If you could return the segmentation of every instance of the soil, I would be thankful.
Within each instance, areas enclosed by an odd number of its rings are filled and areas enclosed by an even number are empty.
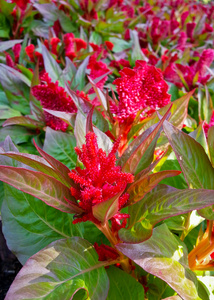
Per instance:
[[[13,254],[8,248],[6,244],[6,242],[2,233],[2,225],[0,220],[0,300],[4,300],[7,292],[15,277],[21,268],[22,266],[15,256]]]

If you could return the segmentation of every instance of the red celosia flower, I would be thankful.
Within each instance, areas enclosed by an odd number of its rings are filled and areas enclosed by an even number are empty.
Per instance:
[[[120,70],[124,67],[129,67],[127,68],[131,67],[129,61],[128,61],[124,59],[121,59],[117,61],[116,60],[112,60],[109,65],[110,67],[114,67],[115,68],[119,71]]]
[[[133,182],[133,175],[128,173],[123,173],[120,166],[115,166],[116,158],[115,154],[118,147],[119,141],[115,142],[113,147],[108,156],[106,154],[101,148],[98,148],[97,139],[96,135],[92,132],[89,132],[86,136],[86,144],[82,145],[82,150],[76,147],[75,150],[80,160],[86,168],[84,169],[77,167],[68,174],[80,188],[75,188],[71,187],[71,194],[79,201],[78,204],[84,211],[82,215],[76,218],[73,223],[84,222],[88,220],[92,221],[98,224],[101,223],[93,216],[92,207],[97,204],[105,201],[115,196],[125,188],[127,184]],[[122,208],[129,198],[129,194],[126,193],[119,197],[119,206],[118,211]]]
[[[25,10],[27,8],[27,4],[31,1],[29,0],[12,0],[12,3],[16,3],[16,4],[21,10]]]
[[[69,33],[65,34],[63,39],[65,46],[65,55],[71,59],[72,60],[77,56],[78,52],[82,49],[86,49],[87,47],[87,43],[83,40],[79,38],[75,38],[73,34],[74,33]]]
[[[25,51],[28,56],[30,60],[30,61],[35,63],[36,61],[36,57],[39,61],[40,66],[42,66],[44,65],[43,61],[43,57],[42,54],[37,51],[35,51],[35,46],[32,44],[28,45],[25,49]]]
[[[170,95],[167,93],[168,87],[167,83],[163,80],[163,76],[160,71],[153,66],[147,65],[145,61],[136,61],[136,65],[133,69],[125,68],[120,72],[121,78],[116,79],[113,83],[117,85],[117,90],[119,98],[119,105],[117,110],[113,111],[121,121],[129,117],[134,118],[139,110],[151,108],[152,109],[157,109],[162,107],[166,105],[170,102]]]
[[[118,252],[113,248],[107,245],[103,244],[100,245],[100,246],[96,243],[94,243],[94,247],[99,257],[98,261],[105,261],[110,259],[111,260],[116,260],[119,256]]]
[[[53,110],[66,112],[70,113],[74,113],[78,111],[73,101],[66,93],[64,89],[64,88],[58,86],[58,82],[53,83],[49,77],[47,73],[45,73],[42,78],[46,83],[41,84],[33,87],[32,89],[32,93],[41,103],[44,108]],[[50,126],[52,129],[66,131],[68,124],[58,118],[53,116],[45,111],[45,118],[47,126]]]
[[[105,44],[107,48],[111,51],[113,50],[114,44],[113,43],[109,41],[105,41]]]
[[[18,44],[14,45],[12,49],[14,54],[15,63],[18,63],[21,50],[21,44]]]

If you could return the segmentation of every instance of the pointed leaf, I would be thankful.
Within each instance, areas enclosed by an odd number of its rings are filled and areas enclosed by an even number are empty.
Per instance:
[[[92,207],[92,209],[94,217],[103,223],[105,223],[110,219],[118,212],[119,208],[119,198],[123,192],[122,190],[121,192],[116,195],[110,199],[107,200],[99,203]]]
[[[0,52],[3,52],[11,48],[15,45],[22,42],[24,40],[20,39],[19,40],[15,40],[3,41],[5,42],[1,41],[0,48]]]
[[[32,195],[45,202],[46,204],[56,208],[64,212],[73,213],[80,211],[77,205],[75,211],[68,203],[65,199],[65,197],[71,202],[75,203],[75,199],[71,196],[69,188],[64,185],[60,182],[54,178],[42,173],[29,170],[22,168],[18,168],[7,166],[0,166],[0,180],[9,184],[15,187],[20,190]]]
[[[139,244],[117,244],[117,249],[127,256],[146,271],[162,279],[180,295],[184,300],[201,300],[198,293],[197,288],[198,284],[196,276],[188,267],[188,252],[186,248],[186,245],[171,233],[165,224],[164,224],[154,229],[153,236],[148,240]],[[202,300],[209,300],[209,296],[208,296]]]
[[[120,158],[119,157],[118,164],[123,167],[122,168],[123,171],[129,173],[135,174],[136,172],[138,173],[145,168],[151,163],[153,159],[153,155],[157,140],[162,129],[162,125],[164,121],[168,116],[169,109],[162,119],[156,124],[152,126],[149,128],[134,140],[128,147]]]
[[[56,61],[51,55],[50,53],[45,46],[46,45],[41,44],[43,57],[44,61],[45,69],[46,71],[54,82],[58,80],[61,84],[63,79],[62,72],[62,71],[59,65]]]
[[[34,129],[41,128],[45,126],[45,124],[37,121],[27,116],[18,116],[10,118],[4,122],[2,126],[4,127],[12,125],[19,125],[25,127]]]
[[[92,245],[87,241],[78,237],[56,241],[30,258],[18,274],[7,294],[5,300],[38,299],[42,299],[49,298],[63,300],[68,299],[72,299],[76,292],[81,289],[85,289],[90,299],[96,300],[105,300],[107,296],[108,292],[109,281],[102,262],[98,262],[98,256]]]
[[[44,151],[51,155],[65,165],[64,169],[66,168],[69,172],[65,173],[66,172],[60,169],[62,171],[63,171],[65,176],[70,172],[70,169],[74,168],[76,165],[77,156],[74,149],[76,145],[75,137],[72,135],[65,133],[56,131],[48,127],[46,130],[46,135],[44,143]]]
[[[164,130],[175,153],[184,175],[188,184],[192,188],[197,188],[214,189],[214,170],[205,151],[201,145],[191,137],[178,129],[166,121],[164,123]],[[206,170],[206,172],[203,171]]]
[[[65,179],[61,174],[54,169],[52,167],[45,159],[39,156],[31,154],[22,153],[12,152],[13,151],[3,153],[2,154],[0,150],[0,155],[3,155],[9,157],[18,161],[36,170],[55,178],[56,179],[67,186],[69,188],[71,187],[70,183],[67,181]]]
[[[26,261],[26,260],[52,242],[56,240],[73,236],[82,236],[81,232],[82,226],[81,224],[72,225],[73,215],[62,212],[45,204],[42,200],[37,199],[30,195],[16,189],[8,185],[4,184],[4,201],[1,213],[3,228],[3,232],[9,248],[17,257],[23,265]]]
[[[175,188],[169,186],[163,185],[158,185],[141,200],[133,205],[129,206],[128,212],[130,215],[128,226],[128,229],[122,229],[119,231],[119,235],[122,240],[126,242],[130,242],[135,243],[143,241],[147,239],[151,236],[153,228],[157,223],[172,216],[180,215],[189,212],[209,206],[214,204],[214,190],[196,189],[187,189],[179,190]]]
[[[130,195],[129,200],[129,204],[133,204],[143,199],[144,196],[149,192],[161,181],[166,178],[179,175],[182,172],[174,170],[170,171],[169,169],[169,171],[165,171],[159,172],[144,176],[136,181],[128,187],[127,191],[126,192]]]

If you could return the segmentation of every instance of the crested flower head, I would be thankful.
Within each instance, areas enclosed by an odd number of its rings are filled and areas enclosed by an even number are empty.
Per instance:
[[[42,77],[44,83],[41,84],[33,87],[32,89],[32,93],[41,103],[43,107],[44,108],[57,111],[61,111],[69,113],[73,113],[77,112],[77,109],[73,101],[66,93],[64,89],[64,88],[58,86],[58,82],[53,83],[48,75],[48,73],[45,73]],[[52,129],[66,131],[66,130],[68,126],[65,122],[58,118],[53,116],[49,113],[45,112],[46,125],[51,127]]]
[[[89,132],[86,136],[86,144],[82,145],[82,149],[76,147],[75,150],[80,160],[83,164],[85,168],[76,167],[69,175],[79,187],[77,188],[71,187],[71,194],[79,201],[78,204],[83,210],[82,215],[74,220],[74,223],[90,220],[96,223],[100,222],[93,216],[92,207],[97,204],[105,201],[113,197],[124,190],[127,184],[132,182],[134,178],[132,174],[121,172],[121,167],[115,165],[116,161],[116,157],[115,154],[118,147],[119,141],[116,142],[108,155],[100,148],[98,148],[97,139],[96,135],[92,132]],[[129,198],[129,194],[126,193],[119,197],[119,210],[122,208]]]
[[[83,40],[79,38],[75,38],[73,33],[66,33],[64,36],[63,40],[65,45],[65,55],[71,59],[72,60],[77,56],[79,51],[82,49],[86,49],[87,47],[87,43]]]
[[[118,108],[113,111],[121,121],[129,117],[134,118],[139,110],[146,109],[158,109],[166,105],[170,102],[170,95],[167,93],[168,87],[167,83],[163,79],[163,75],[158,69],[153,66],[147,65],[145,61],[136,61],[136,65],[134,69],[126,68],[120,71],[121,78],[116,79],[113,83],[117,85],[117,90],[119,98],[119,104]]]

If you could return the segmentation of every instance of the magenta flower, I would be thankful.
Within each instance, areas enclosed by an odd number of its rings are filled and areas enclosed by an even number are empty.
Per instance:
[[[97,204],[105,201],[111,198],[123,190],[127,184],[133,182],[134,178],[132,174],[121,172],[121,167],[115,165],[116,161],[116,157],[115,154],[117,150],[119,141],[115,143],[111,151],[108,155],[100,148],[98,148],[97,139],[96,135],[90,131],[86,136],[86,144],[84,144],[80,150],[77,146],[75,150],[80,160],[83,164],[85,168],[76,167],[69,175],[79,187],[77,188],[71,187],[71,194],[79,201],[78,203],[79,207],[83,209],[83,213],[75,219],[73,223],[84,222],[89,220],[99,225],[100,222],[93,216],[92,207]],[[129,194],[126,193],[119,197],[119,210],[122,208],[129,198]],[[118,218],[118,212],[115,216]]]
[[[64,89],[64,88],[58,86],[58,82],[53,83],[48,75],[48,73],[45,73],[42,78],[43,82],[42,84],[33,87],[32,89],[32,93],[41,103],[43,107],[47,109],[66,112],[73,113],[77,112],[77,109],[73,101],[66,93]],[[60,119],[46,112],[45,111],[45,115],[46,125],[51,127],[52,129],[66,131],[66,130],[68,126],[69,125]]]
[[[168,89],[168,85],[163,79],[163,75],[158,69],[153,66],[147,65],[145,61],[136,61],[136,65],[134,69],[126,68],[120,71],[121,78],[116,79],[113,83],[117,85],[117,90],[119,98],[119,105],[117,109],[113,109],[113,113],[117,115],[118,119],[122,121],[130,117],[134,119],[138,111],[144,109],[147,111],[150,109],[155,110],[167,105],[170,101],[171,96],[167,93]]]

